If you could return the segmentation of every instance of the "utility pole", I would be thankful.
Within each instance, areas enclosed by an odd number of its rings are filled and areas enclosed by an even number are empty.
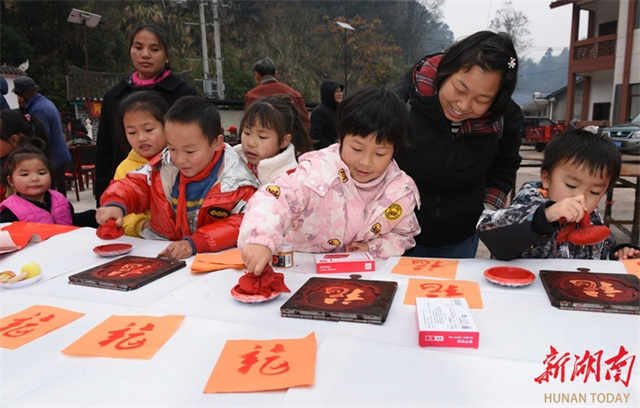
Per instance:
[[[203,69],[203,88],[205,95],[209,96],[212,92],[211,87],[211,83],[208,60],[208,55],[206,33],[206,28],[204,11],[205,1],[207,0],[199,0],[199,10],[200,26],[202,47]]]
[[[211,0],[211,4],[213,11],[214,40],[215,48],[217,90],[218,99],[224,99],[224,88],[222,68],[222,62],[220,42],[220,22],[218,10],[218,0]]]

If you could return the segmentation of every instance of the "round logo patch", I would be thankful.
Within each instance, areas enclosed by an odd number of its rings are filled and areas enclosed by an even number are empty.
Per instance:
[[[393,221],[398,219],[402,214],[402,208],[399,204],[395,203],[394,203],[385,210],[385,215],[388,220]]]
[[[370,231],[376,235],[378,235],[381,231],[381,224],[379,223],[377,223],[373,225]]]
[[[340,179],[343,183],[345,183],[349,180],[348,179],[347,175],[344,169],[340,169],[339,171],[339,175]]]
[[[327,241],[328,244],[334,246],[339,247],[341,243],[339,239],[331,239]]]
[[[278,199],[280,194],[280,188],[274,185],[270,185],[266,187],[266,191],[273,195],[276,199]]]

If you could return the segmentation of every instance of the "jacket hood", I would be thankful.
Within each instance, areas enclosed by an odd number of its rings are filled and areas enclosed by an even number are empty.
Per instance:
[[[337,109],[338,104],[334,98],[334,93],[336,89],[340,87],[340,88],[344,89],[343,84],[333,80],[325,80],[321,85],[321,101],[333,109]]]

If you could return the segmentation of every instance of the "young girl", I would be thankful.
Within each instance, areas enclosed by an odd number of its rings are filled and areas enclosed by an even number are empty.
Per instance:
[[[277,178],[257,191],[249,202],[240,230],[238,242],[248,272],[260,275],[274,252],[282,243],[286,231],[285,240],[293,244],[295,251],[320,253],[352,251],[367,251],[379,259],[400,255],[415,245],[414,237],[420,230],[414,211],[420,201],[416,185],[395,163],[393,156],[404,143],[408,120],[405,104],[393,93],[385,89],[365,88],[352,93],[338,107],[338,143],[321,150],[310,152],[300,157],[300,163],[295,172]]]
[[[122,179],[131,171],[139,168],[146,164],[166,147],[166,140],[164,132],[164,116],[168,109],[168,105],[159,93],[153,91],[139,91],[132,94],[123,100],[118,110],[116,126],[118,141],[124,150],[130,145],[131,149],[126,159],[122,161],[116,170],[114,180]],[[122,224],[126,235],[139,237],[142,230],[149,226],[150,211],[140,214],[130,214],[125,217]]]
[[[17,192],[0,203],[0,222],[10,222],[17,221],[69,225],[98,227],[95,218],[95,210],[90,210],[79,214],[75,214],[72,206],[66,197],[52,188],[52,169],[49,161],[45,153],[47,147],[44,141],[34,138],[30,142],[16,148],[10,153],[6,160],[6,165],[2,170],[2,183],[12,188]]]
[[[44,146],[46,146],[47,135],[44,127],[38,118],[23,114],[18,111],[7,109],[2,109],[0,116],[0,168],[4,168],[5,162],[7,157],[14,149],[23,144],[33,137],[39,139],[44,142]],[[9,195],[13,193],[13,189],[6,190],[3,182],[0,185],[0,203]],[[46,152],[47,159],[49,157],[48,152]]]
[[[288,95],[265,96],[253,102],[245,112],[240,123],[241,135],[241,144],[234,147],[236,151],[247,164],[262,185],[281,175],[293,171],[297,166],[297,156],[312,150],[313,143],[310,137],[304,114]]]

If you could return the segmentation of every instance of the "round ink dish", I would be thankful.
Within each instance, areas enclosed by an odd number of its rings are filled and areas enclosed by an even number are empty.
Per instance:
[[[133,245],[125,243],[112,243],[114,244],[109,244],[97,246],[93,248],[94,253],[100,256],[105,257],[113,257],[121,255],[128,253],[133,249]]]
[[[16,282],[12,284],[8,283],[0,283],[0,287],[7,288],[18,288],[31,285],[35,283],[41,279],[42,275],[41,273],[32,278],[26,279]]]
[[[497,285],[507,287],[522,287],[527,286],[533,283],[535,279],[535,275],[531,272],[523,268],[506,266],[500,266],[487,269],[484,273],[485,278],[490,282]]]
[[[239,286],[238,284],[231,289],[231,294],[234,299],[240,302],[245,303],[251,304],[256,303],[261,303],[268,302],[278,297],[281,292],[277,291],[273,291],[269,297],[266,297],[256,294],[255,295],[245,294],[238,292]]]

